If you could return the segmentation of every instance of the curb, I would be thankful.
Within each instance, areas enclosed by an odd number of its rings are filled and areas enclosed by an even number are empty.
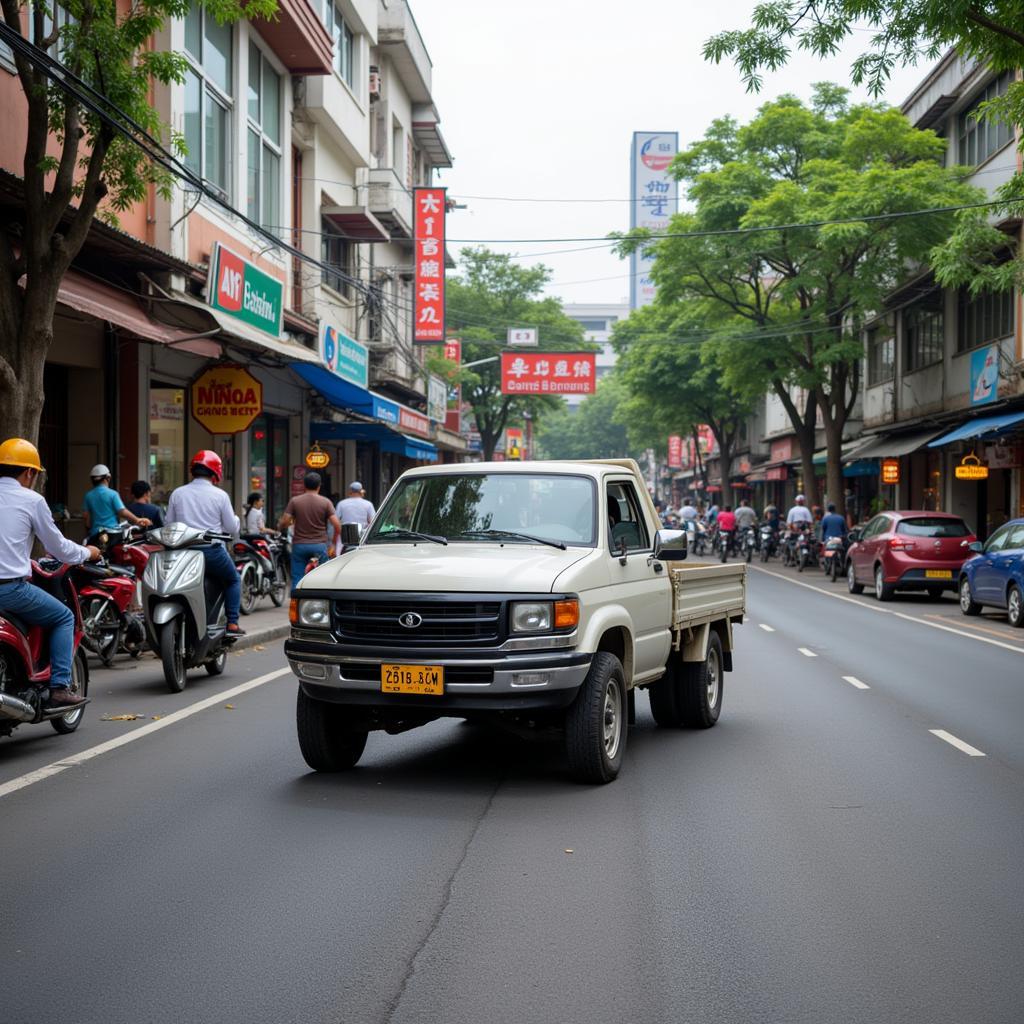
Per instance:
[[[280,625],[248,632],[245,636],[238,639],[232,646],[232,650],[239,650],[265,643],[287,636],[290,631],[290,624],[286,622]]]

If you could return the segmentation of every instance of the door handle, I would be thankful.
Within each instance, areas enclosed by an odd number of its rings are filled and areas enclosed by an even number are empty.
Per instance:
[[[655,573],[660,573],[664,571],[664,567],[662,563],[657,561],[653,563],[653,568]]]

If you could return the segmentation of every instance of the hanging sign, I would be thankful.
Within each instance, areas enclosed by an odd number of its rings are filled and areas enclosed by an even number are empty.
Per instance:
[[[978,456],[972,453],[963,457],[959,465],[955,466],[955,477],[961,480],[980,481],[989,479],[989,467],[981,462]]]
[[[414,338],[415,342],[445,342],[445,236],[446,188],[414,188],[415,252]]]
[[[972,352],[970,360],[970,397],[972,405],[980,405],[995,401],[998,396],[999,372],[999,345],[991,345]]]
[[[671,469],[682,469],[682,437],[679,435],[671,435],[668,439],[668,467]]]
[[[330,456],[328,452],[322,450],[317,442],[314,441],[313,445],[305,457],[305,463],[308,468],[315,470],[325,469],[330,463]]]
[[[881,483],[888,485],[895,485],[900,483],[901,477],[900,463],[898,458],[887,458],[882,460],[881,465]]]
[[[321,324],[320,341],[320,354],[327,368],[340,377],[365,389],[368,385],[369,353],[367,347],[351,338],[333,326],[325,322]]]
[[[537,347],[538,343],[538,332],[536,328],[509,328],[507,332],[507,342],[509,346],[524,347]]]
[[[191,409],[193,417],[211,434],[232,434],[246,431],[263,409],[262,384],[242,366],[224,364],[214,367],[202,373],[193,383],[191,389]]]
[[[591,394],[595,392],[596,369],[596,354],[584,352],[556,353],[534,353],[524,354],[503,352],[501,358],[501,393],[506,394]]]
[[[523,432],[521,428],[507,428],[505,432],[506,437],[505,452],[507,459],[511,461],[518,461],[522,460]]]
[[[462,431],[461,413],[462,403],[462,388],[461,383],[457,383],[449,388],[445,421],[445,428],[460,435]],[[447,339],[444,344],[444,358],[448,361],[461,366],[462,359],[461,340],[455,339]]]
[[[276,337],[281,335],[283,311],[283,282],[265,272],[216,241],[211,252],[207,284],[207,301],[210,306]]]

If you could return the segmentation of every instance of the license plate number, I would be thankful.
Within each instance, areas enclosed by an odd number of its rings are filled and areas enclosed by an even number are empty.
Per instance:
[[[952,570],[925,570],[925,577],[929,579],[944,579],[948,580],[952,579]]]
[[[444,695],[444,668],[440,666],[407,665],[395,664],[382,664],[381,669],[381,692],[423,695]]]

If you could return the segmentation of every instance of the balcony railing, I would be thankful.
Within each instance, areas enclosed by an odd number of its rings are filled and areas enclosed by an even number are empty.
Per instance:
[[[368,187],[368,205],[371,213],[387,227],[392,238],[400,237],[411,238],[413,229],[412,195],[392,168],[374,168],[369,170]]]

